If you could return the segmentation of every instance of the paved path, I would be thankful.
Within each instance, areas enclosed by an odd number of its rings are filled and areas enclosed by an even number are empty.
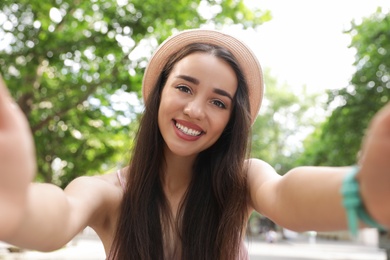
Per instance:
[[[9,253],[0,246],[0,260],[105,260],[105,254],[104,249],[101,243],[98,239],[82,239],[74,243],[70,243],[62,249],[53,252],[45,253],[33,251],[25,251],[21,253]]]
[[[367,246],[350,242],[318,240],[316,243],[310,243],[307,241],[293,242],[295,241],[282,241],[272,244],[261,241],[255,241],[249,242],[248,248],[251,260],[386,260],[386,256],[384,251],[372,246]]]
[[[384,251],[372,246],[361,245],[350,242],[346,242],[318,240],[316,243],[310,243],[307,241],[280,241],[273,244],[267,243],[261,240],[253,240],[247,242],[251,260],[385,260],[386,258]],[[104,250],[99,240],[90,238],[86,239],[81,239],[74,244],[70,244],[66,247],[57,251],[49,253],[43,253],[31,251],[26,251],[22,253],[8,253],[4,244],[0,244],[0,260],[104,260]]]

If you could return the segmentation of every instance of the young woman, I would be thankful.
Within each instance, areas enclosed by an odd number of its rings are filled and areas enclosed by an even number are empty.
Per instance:
[[[3,83],[0,86],[0,239],[25,248],[48,251],[60,248],[87,226],[92,227],[102,240],[108,259],[249,259],[242,242],[246,221],[254,209],[280,225],[296,231],[313,230],[336,230],[349,228],[354,232],[360,219],[367,224],[379,225],[383,228],[390,226],[390,207],[386,200],[390,194],[390,106],[386,107],[375,116],[364,141],[359,167],[298,167],[281,178],[267,163],[257,159],[248,159],[248,146],[251,126],[259,110],[263,93],[262,73],[259,63],[249,48],[234,37],[213,30],[188,30],[172,36],[161,45],[151,59],[145,73],[143,84],[145,110],[129,166],[109,174],[76,178],[64,191],[53,185],[31,183],[36,171],[34,147],[27,123],[19,109],[13,103]]]

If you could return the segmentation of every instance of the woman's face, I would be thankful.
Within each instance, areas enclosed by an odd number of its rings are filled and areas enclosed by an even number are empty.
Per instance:
[[[158,122],[161,133],[168,148],[175,154],[181,156],[188,156],[195,155],[213,145],[221,135],[229,120],[233,105],[233,101],[237,88],[237,78],[232,68],[224,61],[210,54],[198,52],[187,56],[175,64],[171,72],[162,91],[161,99],[158,116]]]

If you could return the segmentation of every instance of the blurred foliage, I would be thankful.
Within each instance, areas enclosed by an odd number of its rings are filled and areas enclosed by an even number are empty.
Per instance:
[[[302,152],[302,142],[304,137],[313,130],[314,126],[319,124],[319,120],[323,118],[322,111],[318,105],[321,97],[319,94],[308,93],[306,87],[298,88],[279,83],[276,78],[272,76],[270,71],[267,68],[264,72],[265,83],[266,87],[265,92],[265,96],[260,113],[252,128],[252,148],[251,157],[259,158],[267,162],[272,166],[281,174],[285,173],[296,165],[296,161]]]
[[[137,125],[137,118],[142,109],[140,98],[141,81],[146,62],[160,42],[177,30],[198,27],[205,23],[217,28],[227,25],[240,24],[242,28],[255,27],[270,19],[270,12],[257,10],[249,10],[241,0],[214,1],[186,0],[169,1],[165,0],[96,0],[87,1],[75,0],[35,1],[20,0],[16,1],[2,0],[0,4],[0,70],[13,96],[29,120],[36,144],[38,165],[38,180],[55,183],[63,187],[73,178],[85,174],[89,175],[104,172],[118,164],[124,164],[123,156],[132,146],[133,135]]]
[[[351,80],[349,85],[342,89],[329,92],[329,96],[328,105],[331,107],[335,105],[337,106],[333,111],[331,115],[317,131],[305,141],[305,146],[306,150],[299,163],[313,165],[328,165],[339,166],[355,164],[357,160],[358,153],[360,149],[361,142],[370,121],[375,113],[389,101],[390,95],[390,13],[385,13],[379,8],[375,13],[365,19],[359,24],[352,22],[351,29],[345,33],[351,34],[351,42],[350,46],[356,50],[354,66],[356,67],[356,71]]]

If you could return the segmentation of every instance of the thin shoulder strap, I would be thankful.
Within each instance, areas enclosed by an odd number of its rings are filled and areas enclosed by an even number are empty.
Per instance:
[[[121,174],[121,171],[119,170],[117,170],[117,176],[120,184],[123,190],[125,190],[125,183],[123,178]]]

